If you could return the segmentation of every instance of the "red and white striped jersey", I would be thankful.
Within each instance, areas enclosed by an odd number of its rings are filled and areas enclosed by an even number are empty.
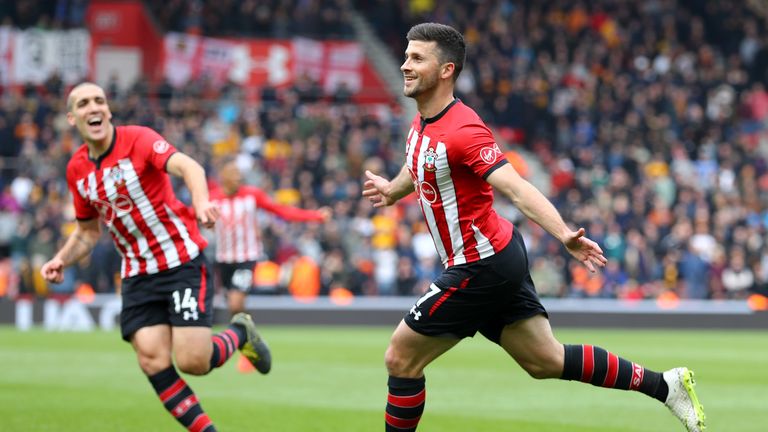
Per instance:
[[[221,188],[211,187],[210,200],[219,206],[221,215],[215,226],[216,240],[216,262],[225,263],[240,263],[250,261],[256,261],[262,259],[264,254],[263,247],[260,237],[260,231],[258,210],[263,209],[289,221],[323,221],[323,214],[315,210],[307,210],[275,203],[265,192],[253,186],[239,186],[237,191],[230,195],[225,194]]]
[[[429,119],[422,119],[418,114],[414,119],[406,141],[406,164],[419,197],[419,203],[438,252],[445,267],[473,262],[493,255],[507,245],[511,238],[513,224],[497,215],[493,207],[493,188],[485,180],[493,171],[507,162],[495,141],[491,132],[475,112],[457,99],[436,116]]]
[[[89,158],[87,145],[81,146],[72,157],[67,168],[67,182],[73,196],[76,216],[80,221],[100,217],[107,226],[117,248],[123,258],[121,272],[123,278],[146,274],[153,274],[176,267],[197,257],[208,243],[199,232],[194,211],[176,199],[168,174],[165,170],[167,160],[177,150],[152,129],[139,126],[121,126],[115,128],[113,140],[108,150],[96,160]]]

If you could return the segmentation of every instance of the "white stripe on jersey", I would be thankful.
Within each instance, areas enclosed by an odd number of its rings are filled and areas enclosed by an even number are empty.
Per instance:
[[[139,272],[139,262],[130,243],[114,226],[114,224],[109,224],[108,228],[113,235],[113,238],[117,239],[123,247],[125,254],[121,263],[121,276],[124,277],[136,276]],[[95,171],[88,175],[90,197],[88,198],[93,202],[102,202],[98,195]],[[135,232],[136,228],[134,223],[132,228],[131,225],[133,222],[131,218],[130,223],[125,227],[131,232]],[[128,260],[130,263],[130,274],[127,274],[127,266]],[[140,240],[138,243],[139,251],[143,247]],[[146,240],[143,245],[146,247]],[[114,211],[112,208],[110,211]]]
[[[246,252],[246,244],[245,231],[242,223],[237,223],[234,225],[235,243],[233,252],[238,262],[243,262]],[[234,221],[239,222],[243,220],[246,216],[244,199],[237,197],[233,199],[233,214],[232,216]]]
[[[177,229],[183,241],[190,260],[196,258],[200,253],[200,249],[196,243],[191,238],[186,226],[179,216],[175,214],[171,208],[166,204],[164,204],[165,209],[170,219]]]
[[[112,211],[114,212],[114,217],[119,219],[126,228],[137,240],[140,254],[141,257],[145,259],[147,267],[146,268],[147,273],[156,273],[158,269],[156,261],[152,262],[147,260],[148,255],[154,258],[147,241],[142,234],[137,236],[136,233],[141,233],[137,225],[130,212],[126,212],[121,215],[113,205]],[[112,168],[107,168],[102,171],[102,181],[107,200],[111,203],[116,201],[118,193],[114,181],[110,174]],[[117,238],[122,239],[121,244],[129,250],[131,256],[135,257],[133,251],[128,242],[117,229],[113,223],[107,225],[111,232],[115,234]],[[133,276],[139,273],[139,265],[137,261],[135,264],[132,262],[129,276]]]
[[[436,168],[441,174],[441,178],[437,178],[437,187],[440,195],[452,246],[453,247],[454,265],[463,264],[467,262],[464,254],[464,243],[459,222],[458,206],[456,193],[451,174],[445,143],[438,142],[435,150],[437,154],[436,161]]]
[[[180,258],[173,241],[165,226],[161,223],[150,200],[147,197],[142,187],[137,174],[130,159],[123,159],[118,161],[119,167],[124,171],[124,177],[129,194],[134,204],[138,209],[145,223],[155,237],[163,251],[167,264],[167,268],[172,268],[181,264]],[[147,262],[147,274],[157,273],[159,263],[150,249],[147,254],[142,254],[145,258]],[[110,177],[105,174],[105,178]]]
[[[259,260],[263,257],[259,236],[257,206],[255,197],[251,195],[244,195],[216,200],[221,210],[221,221],[216,225],[217,235],[216,258],[217,262],[233,263]]]
[[[445,267],[448,263],[448,255],[440,238],[440,234],[435,216],[430,203],[425,201],[422,196],[421,185],[424,179],[424,167],[425,157],[424,153],[428,149],[430,140],[429,136],[423,136],[420,146],[416,164],[417,172],[417,177],[419,184],[417,192],[419,193],[419,203],[421,207],[437,250]],[[409,165],[413,159],[409,159]],[[418,139],[418,134],[414,136]]]
[[[490,241],[487,237],[483,235],[479,228],[472,223],[471,226],[474,232],[474,236],[477,243],[476,247],[478,254],[481,259],[489,257],[494,255],[495,253],[493,246]]]
[[[246,251],[242,261],[257,260],[262,258],[262,253],[258,227],[259,225],[256,201],[255,197],[250,196],[245,199],[245,216],[249,218],[249,222],[245,224],[245,233],[244,238],[247,239],[246,246]]]

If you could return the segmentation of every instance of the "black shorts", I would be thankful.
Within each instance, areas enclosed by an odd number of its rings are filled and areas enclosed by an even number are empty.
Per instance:
[[[213,322],[213,286],[205,257],[201,254],[193,260],[172,269],[149,275],[140,275],[123,280],[122,291],[121,332],[124,340],[129,341],[134,332],[144,327],[161,324],[166,324],[176,327],[196,326],[211,327]]]
[[[539,299],[529,272],[527,252],[521,235],[516,228],[508,245],[494,256],[472,263],[454,266],[447,269],[430,285],[430,289],[416,302],[404,319],[407,325],[416,332],[429,336],[443,336],[461,338],[474,336],[478,331],[490,340],[498,344],[503,328],[508,324],[540,314],[548,315]]]
[[[236,290],[247,293],[251,290],[253,283],[254,269],[257,261],[248,261],[241,263],[229,263],[215,262],[216,273],[218,277],[219,285],[228,291],[231,290]]]

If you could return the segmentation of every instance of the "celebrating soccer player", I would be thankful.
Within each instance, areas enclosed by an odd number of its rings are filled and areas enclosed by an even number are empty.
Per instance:
[[[573,231],[564,222],[559,213],[541,192],[521,177],[506,160],[488,128],[473,110],[454,97],[454,86],[465,62],[465,43],[461,34],[451,27],[432,22],[413,26],[406,36],[409,41],[401,68],[404,78],[404,94],[416,100],[418,112],[412,123],[405,145],[405,166],[392,181],[367,171],[363,194],[377,207],[390,206],[415,190],[427,224],[445,268],[425,293],[413,306],[395,330],[385,356],[389,377],[389,390],[385,417],[386,431],[415,431],[424,409],[425,393],[424,367],[465,338],[478,332],[499,345],[535,379],[554,378],[580,381],[603,387],[639,391],[664,403],[689,431],[704,430],[704,414],[693,388],[693,372],[685,368],[675,368],[662,373],[652,371],[593,345],[562,345],[552,334],[546,311],[539,300],[528,268],[528,258],[521,234],[510,222],[498,216],[493,207],[493,187],[503,193],[529,218],[563,243],[568,252],[592,271],[605,265],[606,260],[600,247],[586,236],[583,228]]]
[[[221,217],[215,228],[216,244],[215,265],[221,284],[227,292],[229,310],[233,315],[244,311],[246,296],[253,284],[253,270],[258,260],[263,259],[264,255],[258,211],[262,209],[276,215],[285,220],[296,222],[323,222],[329,219],[331,212],[329,208],[322,208],[318,210],[307,210],[275,203],[264,191],[256,187],[243,184],[242,175],[235,158],[224,159],[219,175],[220,185],[211,191],[211,201],[220,208]]]
[[[178,374],[172,360],[185,373],[203,375],[225,363],[237,348],[263,373],[269,372],[272,356],[248,314],[235,315],[227,330],[212,336],[213,294],[211,278],[203,251],[208,242],[200,234],[197,223],[211,228],[219,217],[219,209],[210,202],[204,169],[188,156],[178,151],[154,130],[139,126],[114,126],[104,90],[94,83],[82,83],[72,89],[67,100],[67,121],[76,128],[85,142],[73,155],[67,167],[67,182],[73,196],[77,224],[75,230],[55,256],[42,266],[41,273],[46,280],[56,283],[63,281],[63,269],[75,263],[91,251],[100,235],[99,218],[106,225],[122,258],[122,291],[121,330],[123,339],[132,343],[138,362],[167,410],[189,431],[212,432],[216,429],[193,392]],[[168,173],[182,178],[191,193],[193,209],[189,208],[175,198]]]

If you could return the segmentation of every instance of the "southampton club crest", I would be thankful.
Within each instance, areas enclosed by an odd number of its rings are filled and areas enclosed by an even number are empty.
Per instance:
[[[115,167],[114,166],[109,174],[113,181],[114,181],[115,187],[120,187],[125,185],[125,180],[123,171],[120,167],[116,166]]]
[[[436,164],[437,154],[434,148],[429,147],[425,153],[425,161],[423,166],[426,171],[433,172],[437,171]]]

